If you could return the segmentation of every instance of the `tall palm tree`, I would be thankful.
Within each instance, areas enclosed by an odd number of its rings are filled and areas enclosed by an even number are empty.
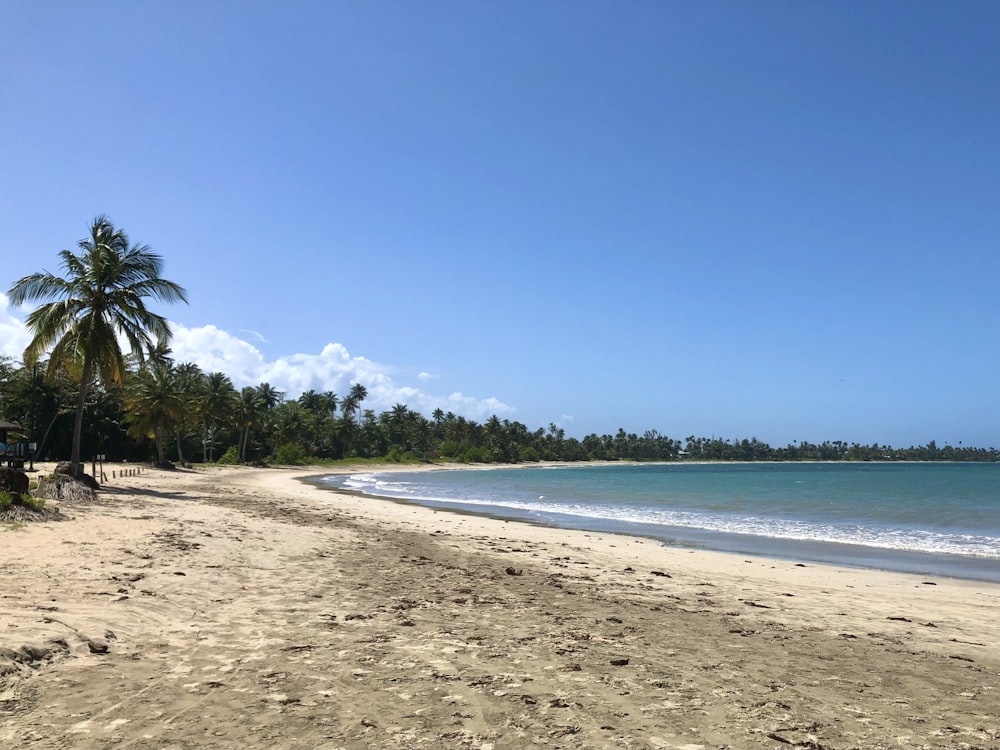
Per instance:
[[[183,421],[186,412],[184,396],[179,378],[174,370],[163,362],[142,369],[130,382],[126,390],[125,403],[127,412],[126,421],[130,423],[129,434],[138,438],[153,437],[159,467],[169,466],[166,456],[165,443],[166,434]]]
[[[185,465],[186,461],[183,451],[183,438],[190,434],[197,425],[198,420],[199,402],[205,376],[196,363],[186,362],[170,368],[184,406],[181,416],[174,424],[174,433],[179,464]]]
[[[349,421],[354,419],[360,408],[361,403],[367,397],[367,391],[366,387],[359,383],[355,383],[351,387],[348,395],[341,402],[341,412],[344,419]]]
[[[260,421],[263,411],[263,406],[259,390],[253,387],[246,386],[238,393],[233,414],[235,425],[240,433],[238,451],[239,460],[245,463],[247,459],[247,452],[251,427],[256,426]]]
[[[347,396],[341,400],[341,432],[344,455],[351,455],[357,434],[359,430],[360,422],[357,418],[362,402],[367,397],[367,389],[359,383],[355,383],[351,387]]]
[[[274,443],[273,432],[273,420],[274,410],[282,402],[283,394],[267,382],[262,382],[256,387],[259,402],[261,423],[265,432],[265,443],[269,450],[273,450],[277,447]]]
[[[230,377],[221,372],[217,371],[209,374],[203,382],[199,399],[202,422],[203,452],[203,461],[214,461],[215,438],[220,425],[232,421],[236,407],[238,396]]]
[[[123,338],[134,356],[141,361],[158,343],[169,340],[171,333],[166,319],[146,308],[147,298],[171,302],[186,301],[186,292],[182,287],[161,277],[162,258],[144,244],[130,244],[127,234],[102,215],[92,221],[89,236],[78,241],[78,253],[63,249],[59,254],[65,278],[44,271],[23,277],[9,290],[8,297],[13,304],[20,305],[26,302],[48,300],[29,315],[26,324],[33,337],[22,356],[26,365],[32,365],[49,350],[49,372],[65,366],[80,383],[72,438],[71,463],[75,474],[80,475],[81,435],[87,392],[93,378],[98,376],[105,382],[122,383],[126,368],[119,337]]]

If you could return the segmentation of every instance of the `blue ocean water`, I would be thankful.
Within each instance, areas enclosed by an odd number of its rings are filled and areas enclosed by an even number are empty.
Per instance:
[[[777,557],[1000,581],[1000,463],[726,463],[722,464],[627,464],[377,473],[324,477],[324,485],[443,508],[469,511],[572,528],[628,533],[658,538],[669,544]]]

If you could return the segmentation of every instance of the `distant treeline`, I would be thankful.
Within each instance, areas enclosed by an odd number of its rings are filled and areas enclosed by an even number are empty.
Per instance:
[[[558,425],[532,429],[521,423],[494,416],[482,423],[438,409],[429,418],[400,404],[379,413],[362,407],[368,391],[355,384],[346,395],[308,391],[290,400],[267,384],[239,389],[221,372],[205,373],[192,363],[177,364],[164,355],[131,368],[123,387],[108,387],[96,381],[89,387],[82,438],[84,461],[103,453],[109,460],[300,464],[316,461],[357,458],[396,461],[452,461],[466,463],[508,463],[605,460],[640,461],[837,461],[998,461],[1000,454],[995,448],[926,445],[904,448],[833,441],[818,444],[799,442],[776,448],[756,439],[728,439],[689,436],[680,441],[650,429],[640,435],[620,429],[614,434],[568,437]],[[0,419],[19,423],[26,433],[11,440],[38,443],[37,458],[68,458],[78,385],[65,376],[46,377],[45,365],[25,369],[8,359],[0,361]]]

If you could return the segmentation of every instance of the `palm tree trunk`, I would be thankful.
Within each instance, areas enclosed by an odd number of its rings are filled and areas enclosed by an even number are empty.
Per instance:
[[[61,416],[59,410],[57,409],[47,428],[41,441],[37,445],[33,456],[37,461],[43,454],[43,449],[45,445],[56,420]]]
[[[185,463],[185,461],[182,449],[182,437],[181,432],[178,428],[175,432],[176,443],[177,447],[178,461],[179,465],[183,466]]]
[[[90,362],[85,362],[82,374],[72,437],[71,459],[70,459],[72,475],[78,478],[83,472],[83,466],[81,462],[82,425],[87,393],[90,379],[91,367]]]
[[[162,429],[158,424],[154,430],[154,439],[156,447],[158,465],[162,467],[166,465],[165,450],[165,442],[163,438]]]
[[[244,429],[240,443],[239,452],[239,457],[241,462],[246,463],[246,450],[248,442],[249,432],[250,428],[248,424]]]

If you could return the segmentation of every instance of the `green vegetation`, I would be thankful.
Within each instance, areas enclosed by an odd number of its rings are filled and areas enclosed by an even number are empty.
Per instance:
[[[223,372],[205,373],[191,363],[175,364],[163,346],[140,361],[127,360],[122,385],[94,377],[87,388],[81,441],[84,458],[103,452],[111,460],[239,463],[314,464],[368,461],[416,462],[439,461],[466,463],[611,460],[646,461],[913,460],[1000,461],[1000,450],[935,444],[903,448],[836,441],[820,443],[799,442],[776,448],[756,439],[727,439],[690,436],[680,441],[650,430],[640,435],[620,429],[613,435],[589,434],[581,440],[567,435],[557,424],[532,430],[520,422],[492,417],[482,423],[438,410],[428,418],[400,403],[381,413],[362,408],[367,391],[357,384],[344,399],[330,392],[307,391],[295,399],[286,399],[267,383],[237,390]],[[9,360],[0,360],[0,415],[34,428],[40,457],[62,458],[70,453],[77,385],[57,367],[52,378],[40,379],[36,366],[20,367]]]
[[[83,416],[86,409],[88,392],[96,379],[108,385],[120,385],[124,382],[126,366],[118,337],[127,341],[134,358],[141,362],[154,347],[154,341],[161,343],[169,339],[170,331],[165,318],[147,309],[145,300],[150,297],[165,301],[184,300],[184,289],[160,277],[162,260],[145,245],[131,244],[125,231],[115,228],[108,218],[101,215],[92,222],[89,236],[78,242],[79,253],[62,250],[60,256],[65,278],[41,271],[22,278],[7,292],[12,304],[48,300],[28,316],[26,324],[33,337],[24,354],[25,365],[35,365],[42,355],[49,351],[48,370],[50,376],[66,376],[77,385],[76,412],[72,434],[70,461],[79,470],[81,456]]]
[[[0,514],[13,506],[19,506],[31,510],[39,511],[43,509],[45,504],[45,500],[41,498],[34,498],[29,493],[19,494],[13,494],[9,492],[0,490]]]
[[[13,304],[50,299],[29,315],[26,323],[33,337],[24,354],[24,367],[0,357],[0,415],[27,427],[40,459],[69,457],[74,464],[102,453],[111,461],[185,462],[196,455],[204,462],[235,463],[328,464],[344,460],[409,462],[444,461],[465,463],[614,460],[643,461],[909,460],[1000,461],[997,449],[928,445],[906,448],[841,442],[799,443],[776,449],[754,438],[730,440],[689,436],[681,441],[650,430],[643,433],[590,434],[579,441],[554,424],[532,430],[520,422],[490,417],[484,424],[437,409],[430,419],[400,403],[379,414],[361,407],[368,394],[364,386],[354,383],[346,396],[310,390],[289,401],[268,383],[238,390],[223,372],[205,373],[194,363],[174,363],[169,354],[170,331],[164,318],[146,308],[146,300],[186,301],[183,288],[160,277],[162,260],[146,246],[133,243],[103,215],[93,221],[89,236],[78,243],[79,253],[60,252],[65,278],[41,271],[18,280],[8,293]],[[125,340],[131,355],[123,354],[118,341]]]

